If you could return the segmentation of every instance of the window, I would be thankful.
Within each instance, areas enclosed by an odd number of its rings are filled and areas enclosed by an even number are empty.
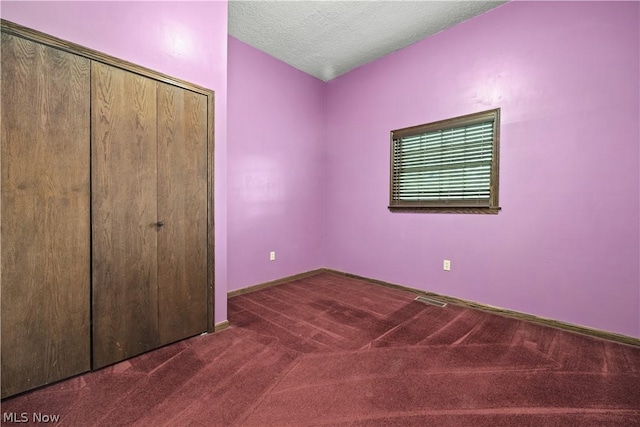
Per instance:
[[[494,213],[499,212],[498,199],[499,129],[499,109],[477,113],[432,123],[391,131],[391,162],[390,209],[405,211],[409,210],[433,212]]]

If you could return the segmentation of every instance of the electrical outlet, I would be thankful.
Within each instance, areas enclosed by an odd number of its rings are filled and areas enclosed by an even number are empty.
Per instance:
[[[271,251],[269,255],[270,262],[271,261],[275,261],[276,257],[276,253],[275,251]]]
[[[443,265],[443,270],[446,271],[450,271],[451,267],[451,261],[449,260],[444,260]]]

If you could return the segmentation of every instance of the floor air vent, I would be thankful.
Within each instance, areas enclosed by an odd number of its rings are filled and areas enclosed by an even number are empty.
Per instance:
[[[439,307],[445,307],[446,303],[432,299],[426,297],[420,296],[419,296],[415,298],[415,300],[423,303]]]

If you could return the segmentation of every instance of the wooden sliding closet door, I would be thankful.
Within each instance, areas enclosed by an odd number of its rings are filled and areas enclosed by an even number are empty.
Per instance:
[[[165,344],[206,331],[207,325],[207,98],[203,95],[163,83],[158,82],[158,217],[164,224],[158,234],[159,331],[161,344]]]
[[[2,33],[1,68],[2,103],[1,108],[2,129],[1,158],[1,358],[2,398],[90,370],[90,216],[89,209],[90,113],[90,69],[89,60],[4,33]]]
[[[98,368],[207,330],[208,174],[207,157],[208,149],[207,96],[96,62],[92,66],[92,191],[93,249],[93,367]]]
[[[93,367],[98,368],[158,347],[157,236],[158,232],[157,199],[157,186],[156,81],[145,77],[96,62],[92,62],[92,164],[93,308]]]

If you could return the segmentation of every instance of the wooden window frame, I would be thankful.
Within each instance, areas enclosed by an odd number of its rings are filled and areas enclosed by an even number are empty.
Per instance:
[[[499,151],[500,129],[500,108],[497,108],[444,120],[395,130],[390,132],[390,163],[389,208],[392,212],[455,213],[490,214],[497,214],[501,209],[498,204],[499,182]],[[488,201],[482,200],[455,200],[411,201],[394,199],[394,188],[397,184],[394,179],[394,155],[395,141],[401,138],[419,135],[436,131],[462,127],[485,122],[493,119],[493,130],[492,159],[490,175],[490,195]]]

